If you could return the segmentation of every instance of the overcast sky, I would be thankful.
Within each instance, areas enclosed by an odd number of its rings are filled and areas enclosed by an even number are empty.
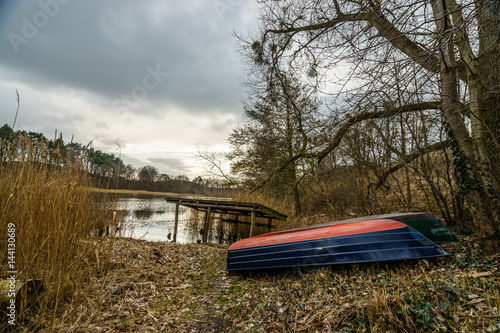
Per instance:
[[[234,32],[255,30],[257,5],[251,0],[39,0],[0,0],[0,126],[13,123],[16,109],[15,90],[19,91],[22,102],[15,128],[39,132],[52,139],[56,128],[68,142],[74,134],[74,141],[86,144],[93,140],[93,147],[119,156],[118,143],[121,147],[121,156],[125,163],[138,167],[152,164],[162,172],[173,175],[185,174],[192,178],[202,173],[200,163],[195,157],[197,146],[208,147],[213,150],[225,148],[228,135],[241,119],[242,109],[240,99],[244,97],[244,89],[240,82],[244,74],[242,60],[237,51]]]

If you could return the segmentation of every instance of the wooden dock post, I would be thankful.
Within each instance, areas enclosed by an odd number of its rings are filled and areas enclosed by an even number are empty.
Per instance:
[[[254,230],[255,226],[255,213],[253,210],[251,213],[251,222],[250,233],[249,237],[252,237],[253,235]]]
[[[175,214],[174,232],[173,235],[173,242],[176,243],[178,227],[179,208],[179,203],[176,203]]]
[[[268,232],[271,232],[272,226],[272,219],[270,216],[268,219]]]
[[[208,207],[207,211],[206,212],[204,228],[203,240],[202,240],[204,243],[207,242],[208,232],[209,227],[210,223],[210,219],[211,207]]]
[[[237,237],[238,231],[238,224],[240,223],[235,223],[235,227],[234,236],[233,238],[235,242]],[[235,221],[238,221],[239,217],[239,215],[235,215]]]
[[[222,216],[220,216],[219,221],[219,244],[223,244],[222,243],[224,235],[224,231],[223,222]]]

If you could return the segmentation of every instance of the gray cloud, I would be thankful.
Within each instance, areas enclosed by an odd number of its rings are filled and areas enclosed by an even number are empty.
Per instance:
[[[5,0],[0,2],[0,125],[12,123],[17,105],[14,100],[16,87],[21,95],[21,108],[16,128],[41,132],[51,137],[56,129],[64,134],[66,141],[74,134],[75,140],[85,144],[93,140],[94,148],[116,154],[117,143],[121,145],[123,156],[136,166],[143,166],[150,160],[174,174],[187,174],[196,168],[186,161],[192,159],[187,146],[195,147],[196,143],[224,145],[226,134],[241,115],[240,100],[244,93],[238,79],[243,75],[242,65],[234,44],[233,30],[253,29],[256,5],[253,1],[233,0],[190,0],[186,1],[164,0],[85,0],[49,0],[35,1]]]
[[[185,168],[186,166],[185,162],[180,159],[170,158],[156,157],[152,157],[154,158],[148,158],[148,162],[149,161],[153,163],[162,164],[170,167],[171,168],[181,170]]]
[[[57,14],[50,18],[47,24],[39,28],[32,38],[25,38],[28,42],[13,46],[12,39],[2,37],[0,53],[1,64],[15,71],[17,76],[35,85],[53,86],[67,85],[114,99],[130,93],[131,89],[142,82],[147,67],[158,68],[170,75],[157,88],[149,92],[148,97],[156,102],[167,101],[183,105],[191,112],[206,112],[210,110],[238,113],[241,90],[236,73],[239,69],[239,60],[233,45],[232,31],[239,25],[237,13],[249,8],[242,2],[231,1],[226,4],[234,3],[234,9],[221,18],[216,1],[189,1],[181,6],[175,1],[152,0],[139,2],[131,0],[112,0],[108,1],[72,1],[59,7]],[[37,13],[43,11],[36,2],[22,6],[10,20],[4,31],[7,36],[11,33],[24,37],[23,32],[29,31],[27,21],[35,26]]]

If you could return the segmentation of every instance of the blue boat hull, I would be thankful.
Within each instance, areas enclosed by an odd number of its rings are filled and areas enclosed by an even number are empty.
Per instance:
[[[305,267],[386,261],[429,258],[450,255],[420,233],[408,226],[399,228],[394,229],[316,239],[294,242],[234,249],[228,251],[227,270],[236,271],[293,267]]]

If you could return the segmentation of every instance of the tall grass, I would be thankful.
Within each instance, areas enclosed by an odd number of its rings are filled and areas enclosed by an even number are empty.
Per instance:
[[[34,142],[21,136],[9,142],[1,141],[0,186],[0,278],[7,278],[7,272],[14,270],[7,265],[7,252],[8,226],[15,226],[15,268],[17,280],[37,279],[42,281],[44,289],[39,296],[37,304],[27,308],[18,308],[17,320],[19,325],[34,331],[50,330],[54,324],[55,318],[63,316],[70,317],[76,315],[67,304],[82,302],[86,285],[92,274],[90,262],[100,261],[102,267],[106,262],[106,258],[99,258],[97,250],[110,245],[111,241],[102,242],[100,238],[103,228],[111,222],[112,217],[99,205],[96,194],[88,190],[89,181],[86,171],[86,166],[82,159],[66,159],[56,150],[50,151],[44,143]]]

